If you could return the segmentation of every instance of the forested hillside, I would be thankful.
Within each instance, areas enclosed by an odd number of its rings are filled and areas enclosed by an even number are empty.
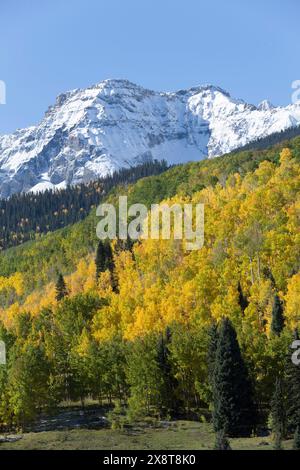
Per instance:
[[[23,426],[42,410],[54,408],[63,400],[92,398],[116,404],[112,420],[128,420],[147,415],[159,417],[185,415],[202,407],[213,410],[214,429],[221,440],[223,431],[227,435],[247,435],[270,422],[278,441],[297,429],[300,409],[290,406],[296,401],[285,384],[299,381],[299,369],[292,367],[289,347],[299,325],[300,293],[300,137],[285,144],[261,151],[244,151],[213,160],[175,167],[162,174],[143,179],[132,185],[112,189],[106,200],[114,202],[119,194],[127,194],[130,203],[189,202],[205,204],[205,243],[202,250],[185,251],[185,240],[143,240],[132,245],[116,241],[110,245],[97,242],[95,231],[97,220],[93,212],[83,221],[2,253],[0,262],[1,336],[8,345],[8,367],[1,367],[1,396],[0,415],[3,424]],[[284,397],[282,404],[286,413],[284,428],[277,415],[280,386]]]
[[[132,204],[137,202],[145,204],[150,207],[151,203],[157,203],[178,194],[189,197],[195,192],[207,187],[214,187],[217,183],[224,185],[229,175],[237,173],[243,176],[248,172],[256,169],[261,162],[265,160],[278,164],[280,152],[286,143],[279,144],[267,150],[247,151],[230,154],[220,158],[176,166],[160,175],[145,178],[132,185],[121,185],[113,188],[103,200],[117,202],[118,195],[128,195],[128,203]],[[25,274],[25,283],[30,292],[35,285],[40,285],[49,280],[54,280],[57,270],[68,273],[73,271],[79,259],[95,251],[97,242],[96,233],[97,219],[95,215],[95,210],[91,210],[90,214],[82,221],[45,235],[40,235],[38,239],[4,251],[0,258],[0,276],[9,276],[17,271]],[[291,140],[288,144],[296,160],[300,161],[300,137]]]
[[[159,174],[167,169],[167,164],[163,161],[154,161],[139,165],[130,169],[123,169],[110,175],[89,183],[72,186],[59,190],[48,190],[36,194],[30,193],[14,194],[9,199],[0,199],[0,249],[5,249],[11,246],[16,246],[31,239],[35,239],[39,236],[74,223],[85,218],[95,206],[99,204],[112,188],[120,184],[124,185],[131,184],[143,177]]]

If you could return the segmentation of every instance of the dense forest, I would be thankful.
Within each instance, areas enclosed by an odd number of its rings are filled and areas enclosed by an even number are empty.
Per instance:
[[[16,194],[7,199],[0,199],[0,249],[4,249],[21,244],[42,234],[47,233],[74,223],[85,218],[93,207],[97,206],[114,186],[130,184],[146,176],[159,174],[167,169],[167,163],[155,161],[145,163],[129,169],[122,169],[112,174],[89,183],[72,186],[59,190],[47,190],[38,194],[28,193]]]
[[[155,202],[182,203],[205,203],[205,244],[201,250],[185,251],[185,240],[142,240],[135,243],[98,242],[95,232],[97,219],[93,210],[85,220],[3,252],[0,261],[1,337],[7,346],[8,366],[0,366],[0,420],[3,426],[24,428],[43,411],[54,410],[62,401],[92,399],[112,404],[111,421],[116,426],[147,416],[158,418],[185,416],[198,416],[199,410],[205,408],[211,413],[217,448],[228,448],[230,437],[258,433],[263,429],[272,429],[275,448],[280,448],[283,437],[295,435],[295,448],[299,447],[300,413],[300,368],[291,362],[291,342],[298,337],[300,296],[300,137],[266,150],[237,152],[218,159],[173,167],[162,174],[141,179],[135,183],[112,188],[104,200],[116,203],[119,194],[128,194],[129,203],[140,202],[149,206]]]

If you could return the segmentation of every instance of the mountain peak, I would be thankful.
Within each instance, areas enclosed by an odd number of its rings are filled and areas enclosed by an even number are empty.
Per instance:
[[[214,92],[218,92],[230,98],[230,94],[225,90],[221,87],[210,84],[205,84],[203,85],[197,85],[187,89],[181,89],[175,92],[168,92],[168,94],[186,95],[191,94],[195,94],[202,93],[206,91]]]
[[[262,111],[268,111],[275,108],[275,106],[268,100],[264,100],[260,102],[258,106],[258,109]]]
[[[273,108],[270,103],[265,101],[257,108],[242,101],[232,98],[229,93],[219,87],[209,84],[197,86],[175,92],[158,92],[149,90],[124,79],[108,79],[86,89],[76,89],[59,95],[54,105],[50,107],[43,120],[36,126],[21,130],[11,135],[0,136],[0,196],[7,197],[16,192],[31,191],[39,191],[45,188],[60,188],[66,185],[89,181],[108,174],[123,167],[129,167],[150,160],[166,160],[171,164],[214,157],[231,151],[261,137],[300,124],[299,114],[293,105],[283,108]],[[272,114],[264,112],[273,109]]]
[[[101,91],[109,90],[110,91],[116,91],[129,90],[132,92],[149,92],[152,90],[149,90],[126,79],[122,79],[118,78],[120,79],[107,79],[97,83],[97,84],[87,89],[97,89]]]

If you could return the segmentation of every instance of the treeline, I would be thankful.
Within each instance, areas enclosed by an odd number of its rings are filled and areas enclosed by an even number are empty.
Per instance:
[[[31,193],[16,194],[7,199],[0,199],[0,249],[4,249],[21,244],[28,240],[33,239],[38,235],[47,233],[74,223],[85,218],[93,207],[97,206],[114,186],[132,184],[139,179],[152,175],[157,175],[165,171],[168,167],[165,161],[154,161],[145,163],[129,169],[122,169],[110,175],[89,183],[71,186],[61,190],[47,190],[42,193],[35,194]]]
[[[300,136],[300,126],[292,127],[282,131],[273,133],[265,137],[263,137],[249,143],[248,144],[237,149],[235,152],[238,152],[250,150],[263,150],[278,144],[282,144],[286,145],[288,141],[299,136]]]

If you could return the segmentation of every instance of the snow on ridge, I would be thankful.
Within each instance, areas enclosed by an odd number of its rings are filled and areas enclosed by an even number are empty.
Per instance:
[[[76,89],[59,95],[54,105],[49,107],[44,117],[38,125],[17,131],[10,135],[0,136],[0,196],[7,197],[16,192],[27,191],[38,191],[91,180],[123,167],[132,166],[151,159],[166,159],[170,164],[214,157],[228,152],[253,140],[299,124],[300,118],[299,107],[292,105],[285,107],[274,107],[266,100],[257,107],[246,103],[242,100],[233,98],[222,88],[211,85],[203,85],[173,92],[160,92],[149,90],[123,79],[109,79],[85,89]]]

